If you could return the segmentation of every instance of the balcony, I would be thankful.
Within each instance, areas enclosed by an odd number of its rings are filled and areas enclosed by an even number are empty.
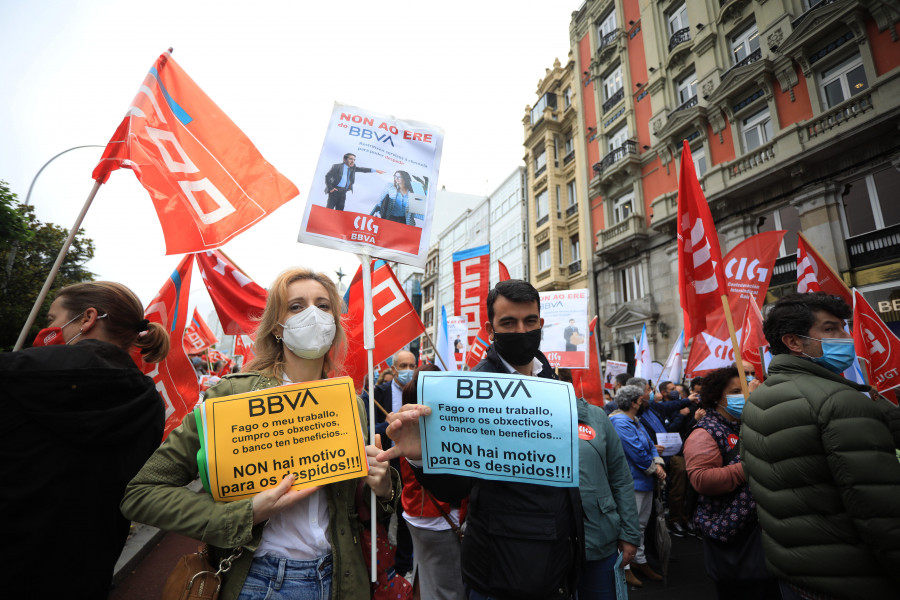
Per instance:
[[[851,268],[856,269],[882,263],[896,263],[900,258],[900,224],[852,237],[846,241],[850,264]]]
[[[567,207],[566,212],[566,216],[567,218],[572,216],[573,215],[577,214],[578,208],[577,202]]]
[[[581,271],[581,261],[580,259],[574,262],[573,262],[568,265],[568,271],[569,277]]]
[[[597,233],[597,253],[602,255],[623,249],[627,245],[637,248],[643,245],[647,238],[647,230],[645,218],[641,215],[634,214],[615,224]]]
[[[804,20],[812,13],[818,9],[826,5],[831,4],[835,0],[822,0],[817,3],[813,5],[806,11],[799,16],[791,22],[792,30],[796,29],[799,24]]]
[[[675,32],[670,38],[668,48],[670,53],[677,45],[691,40],[690,32],[690,28],[686,27]]]
[[[801,143],[808,142],[835,129],[847,124],[852,119],[873,108],[872,91],[863,92],[836,106],[819,116],[803,124],[799,132]]]
[[[619,102],[624,98],[624,88],[620,88],[616,92],[605,101],[602,106],[602,113],[604,114],[608,112]]]
[[[626,140],[622,145],[609,152],[601,161],[593,165],[593,171],[599,175],[614,164],[631,155],[637,155],[637,143],[633,140]]]
[[[734,71],[739,68],[753,63],[760,59],[762,55],[761,52],[761,48],[757,48],[756,50],[732,66],[721,75],[720,80],[723,81]]]
[[[686,110],[698,105],[698,96],[694,95],[674,109],[671,113],[667,114],[666,119],[668,120],[672,118],[672,116],[679,112],[679,111]]]
[[[620,39],[620,29],[616,29],[599,39],[597,49],[594,60],[591,61],[591,69],[597,76],[603,68],[603,65],[612,59],[616,54],[619,45],[616,42]]]
[[[797,279],[797,261],[796,254],[792,254],[788,256],[778,258],[775,263],[769,285],[770,289],[790,283],[796,285]]]
[[[547,214],[537,220],[536,225],[536,227],[539,227],[548,222],[549,218],[549,214]]]
[[[748,172],[763,164],[774,160],[776,155],[775,149],[777,140],[773,140],[750,151],[731,162],[728,166],[729,175],[731,179],[735,178]]]
[[[575,155],[575,151],[573,150],[571,151],[565,155],[563,162],[564,166],[570,162],[574,159]]]

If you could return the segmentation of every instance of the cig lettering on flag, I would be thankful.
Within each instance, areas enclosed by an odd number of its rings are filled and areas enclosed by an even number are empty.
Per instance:
[[[468,329],[466,347],[473,345],[475,338],[486,320],[486,301],[489,290],[490,250],[489,244],[453,253],[454,291],[454,311],[456,316],[464,317],[468,325]]]
[[[797,265],[797,274],[798,280],[797,289],[799,293],[822,292],[840,297],[849,305],[853,306],[853,296],[850,290],[839,276],[829,265],[806,239],[801,232],[798,236]]]
[[[228,335],[246,334],[255,340],[256,330],[266,304],[267,292],[238,268],[219,250],[197,253],[197,261],[202,276],[214,305],[224,333]]]
[[[165,236],[167,254],[179,254],[210,249],[221,245],[258,222],[280,206],[298,195],[296,187],[267,162],[244,134],[194,82],[166,52],[160,56],[145,78],[124,118],[108,144],[93,174],[95,180],[105,183],[111,172],[120,168],[130,168],[151,196]]]
[[[387,360],[404,347],[425,332],[424,326],[389,265],[383,261],[375,261],[372,273],[372,302],[374,318],[375,346],[373,350],[373,364],[378,364]],[[362,270],[360,266],[350,283],[345,298],[349,310],[344,317],[344,325],[348,340],[348,349],[345,365],[346,374],[354,379],[357,390],[361,389],[364,377],[367,373],[367,355],[364,345],[364,307]]]
[[[219,341],[195,308],[193,314],[192,318],[185,331],[183,342],[185,352],[190,355],[199,354]]]
[[[686,336],[694,335],[706,328],[706,317],[721,306],[721,296],[726,293],[725,276],[717,233],[708,205],[699,183],[688,143],[684,140],[681,159],[678,192],[677,228],[680,299],[684,314]]]
[[[195,372],[182,344],[182,339],[187,319],[190,287],[194,256],[190,254],[185,256],[163,285],[159,293],[150,303],[144,312],[145,318],[152,322],[160,323],[169,332],[170,350],[165,360],[157,364],[144,362],[137,350],[132,351],[132,357],[142,372],[152,378],[165,404],[165,423],[164,438],[176,427],[180,424],[183,418],[198,403],[200,391]]]
[[[900,386],[900,340],[888,327],[877,313],[857,289],[853,291],[853,333],[854,345],[859,358],[867,363],[870,385],[874,386],[880,393]],[[892,395],[888,395],[888,399],[897,399]]]

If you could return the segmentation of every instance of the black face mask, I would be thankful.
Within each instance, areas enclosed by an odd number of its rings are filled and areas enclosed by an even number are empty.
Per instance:
[[[521,366],[529,364],[537,354],[540,345],[542,330],[539,328],[523,333],[494,333],[494,345],[500,356],[510,364],[514,366]]]
[[[672,391],[668,392],[668,398],[671,400],[680,400],[680,395],[678,391]]]

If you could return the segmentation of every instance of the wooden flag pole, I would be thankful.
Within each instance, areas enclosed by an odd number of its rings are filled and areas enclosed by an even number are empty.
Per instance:
[[[439,352],[437,346],[434,341],[428,333],[426,329],[424,334],[431,344],[432,348],[433,348],[436,355],[443,365],[444,365],[445,369],[447,364],[442,357]]]
[[[733,318],[728,300],[727,294],[722,294],[721,297],[724,312],[734,352],[735,362],[739,375],[739,379],[741,384],[741,388],[745,399],[748,399],[750,394],[748,384],[742,362],[743,362],[740,350],[740,346],[737,340],[736,332],[733,321]]]
[[[72,243],[80,228],[83,220],[91,204],[101,185],[101,181],[95,181],[92,189],[68,235],[43,286],[14,347],[14,351],[21,350],[28,332],[34,323],[43,303],[46,298]]]
[[[362,264],[364,311],[364,347],[367,354],[369,406],[369,433],[370,443],[375,444],[375,431],[374,418],[375,414],[374,399],[374,363],[373,352],[375,344],[371,264],[371,258],[369,254],[364,252],[358,256]],[[370,489],[370,541],[370,581],[374,583],[377,579],[376,560],[377,537],[376,524],[376,493]]]

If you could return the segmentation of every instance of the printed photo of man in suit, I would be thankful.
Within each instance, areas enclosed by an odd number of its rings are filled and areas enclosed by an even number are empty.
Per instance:
[[[325,191],[328,195],[326,208],[343,211],[347,192],[352,192],[356,173],[370,173],[374,169],[356,166],[355,162],[356,156],[350,152],[343,156],[343,162],[334,164],[325,175]],[[375,170],[379,174],[385,174],[384,170]]]

